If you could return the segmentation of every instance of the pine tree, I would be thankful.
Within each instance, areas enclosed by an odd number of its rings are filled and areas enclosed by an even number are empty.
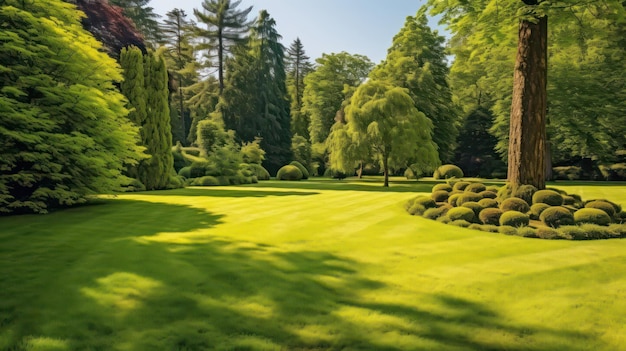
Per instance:
[[[119,68],[114,60],[101,51],[102,47],[81,25],[82,13],[73,5],[59,0],[31,1],[6,0],[0,8],[0,23],[9,24],[0,31],[0,87],[0,161],[0,212],[30,212],[43,213],[54,207],[71,205],[83,202],[91,195],[117,190],[129,180],[121,174],[126,165],[136,163],[141,157],[141,148],[137,146],[139,132],[126,117],[128,112],[124,106],[124,99],[113,83],[122,80]]]
[[[298,37],[287,50],[286,62],[287,64],[287,85],[291,102],[290,108],[291,112],[291,131],[293,135],[299,135],[308,139],[309,137],[308,126],[309,124],[305,114],[301,113],[302,105],[302,98],[304,91],[304,77],[313,70],[312,64],[310,63],[309,58],[305,53],[302,43]]]

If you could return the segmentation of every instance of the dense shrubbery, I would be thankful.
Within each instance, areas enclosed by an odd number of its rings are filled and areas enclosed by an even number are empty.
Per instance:
[[[300,162],[296,161],[292,161],[290,164],[290,165],[295,166],[301,171],[302,175],[302,179],[308,179],[310,175],[309,172],[306,167],[303,166]]]
[[[464,175],[462,170],[458,166],[450,164],[446,164],[448,165],[443,165],[437,168],[432,176],[436,179],[462,178]]]
[[[276,177],[277,180],[285,180],[294,181],[303,179],[303,175],[301,170],[297,167],[293,165],[288,165],[281,167],[278,171]]]
[[[620,206],[607,200],[594,200],[583,202],[580,196],[557,189],[538,190],[532,186],[520,186],[515,189],[505,186],[499,188],[492,186],[486,187],[482,184],[463,181],[448,181],[448,183],[434,185],[430,196],[419,196],[406,202],[406,208],[409,213],[448,224],[473,229],[532,238],[577,240],[600,239],[626,237],[626,219],[626,212],[623,212]]]

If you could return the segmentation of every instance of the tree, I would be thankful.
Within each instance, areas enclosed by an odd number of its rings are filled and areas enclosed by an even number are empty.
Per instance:
[[[339,123],[333,133],[339,133],[337,143],[331,144],[331,159],[338,158],[344,158],[343,162],[330,162],[338,166],[340,171],[353,172],[355,167],[349,168],[350,161],[358,161],[366,158],[363,152],[373,153],[380,162],[384,172],[384,186],[389,187],[389,172],[391,167],[406,167],[409,160],[417,160],[422,164],[434,167],[440,163],[435,145],[432,140],[432,122],[421,112],[415,108],[415,104],[406,89],[390,85],[386,82],[371,80],[358,87],[346,109],[346,116],[347,124],[341,128]]]
[[[139,49],[132,47],[122,50],[120,57],[120,62],[124,71],[124,82],[121,86],[122,92],[127,96],[130,106],[133,110],[131,117],[136,124],[141,127],[141,144],[145,146],[150,157],[140,162],[136,169],[131,171],[130,175],[135,177],[149,190],[163,189],[167,187],[173,167],[171,132],[168,98],[167,72],[163,58],[157,56],[152,52],[143,56]]]
[[[448,83],[448,69],[444,45],[444,38],[431,30],[428,26],[424,7],[414,16],[407,17],[404,27],[394,37],[392,45],[389,49],[386,59],[371,72],[370,78],[380,80],[387,80],[393,85],[408,89],[417,109],[425,114],[433,123],[433,140],[438,147],[440,159],[445,162],[450,162],[454,153],[458,127],[459,116],[458,109],[452,99],[452,93]]]
[[[241,43],[244,39],[242,36],[248,31],[250,23],[247,21],[247,17],[253,7],[251,6],[243,10],[236,10],[242,0],[237,0],[232,2],[229,0],[204,0],[202,4],[203,12],[194,8],[194,13],[198,21],[206,25],[207,29],[196,28],[196,32],[199,38],[206,40],[206,45],[201,46],[210,52],[217,51],[219,92],[220,96],[224,89],[224,63],[227,55],[233,46]]]
[[[137,146],[138,131],[126,117],[128,112],[124,106],[124,98],[113,85],[122,78],[116,62],[101,51],[102,47],[80,24],[81,14],[74,5],[58,0],[27,2],[15,0],[6,0],[0,8],[0,23],[6,24],[0,32],[0,67],[0,141],[0,212],[27,212],[44,213],[53,208],[85,202],[89,196],[119,190],[129,179],[121,174],[127,164],[135,164],[141,157],[141,147]]]
[[[301,112],[303,104],[302,99],[305,87],[304,78],[307,74],[311,72],[313,68],[304,50],[303,45],[299,38],[296,38],[287,50],[286,62],[287,64],[287,86],[291,102],[290,110],[291,112],[291,131],[293,135],[300,135],[308,139],[308,121],[305,114]]]
[[[489,131],[493,123],[493,115],[489,110],[483,107],[478,107],[466,116],[457,138],[457,147],[455,153],[455,164],[461,168],[466,176],[472,176],[488,178],[491,177],[493,172],[505,169],[505,164],[500,158],[495,151],[495,147],[497,140]]]
[[[147,41],[153,44],[160,42],[162,38],[158,20],[161,16],[154,12],[154,8],[148,6],[151,0],[108,0],[113,4],[122,8],[125,15],[132,20],[136,27],[143,35]]]
[[[370,60],[362,55],[352,55],[345,52],[335,54],[324,54],[316,60],[317,64],[316,68],[304,78],[305,87],[302,99],[303,103],[302,112],[307,115],[310,121],[309,130],[311,144],[324,143],[335,121],[335,116],[345,98],[344,91],[345,85],[355,87],[360,85],[367,77],[373,66]]]

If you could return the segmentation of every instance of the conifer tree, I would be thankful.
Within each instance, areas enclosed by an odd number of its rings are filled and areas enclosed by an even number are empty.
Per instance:
[[[310,63],[309,58],[305,53],[302,42],[297,37],[287,50],[286,62],[287,64],[287,85],[291,102],[290,108],[291,112],[291,131],[293,135],[297,134],[307,139],[309,138],[308,126],[309,124],[305,114],[301,113],[302,105],[302,98],[304,91],[304,77],[313,70],[312,64]]]
[[[155,44],[161,41],[162,37],[158,21],[160,15],[154,12],[154,8],[149,6],[150,0],[108,0],[113,4],[122,8],[125,15],[132,20],[136,27],[143,35],[146,40],[154,45]]]

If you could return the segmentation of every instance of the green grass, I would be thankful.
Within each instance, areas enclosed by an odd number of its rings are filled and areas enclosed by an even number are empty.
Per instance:
[[[618,350],[626,343],[626,239],[581,242],[526,239],[459,228],[407,215],[401,205],[418,192],[429,192],[432,182],[397,182],[385,191],[377,181],[316,180],[296,182],[263,182],[249,187],[197,188],[123,195],[90,205],[41,216],[0,217],[0,350],[431,350]],[[626,186],[604,186],[559,182],[554,185],[587,198],[608,198],[626,205]]]

